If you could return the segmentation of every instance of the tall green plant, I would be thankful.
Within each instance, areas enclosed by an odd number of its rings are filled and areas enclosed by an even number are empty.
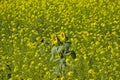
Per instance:
[[[59,64],[59,68],[58,66],[59,69],[59,73],[62,75],[60,76],[64,76],[65,67],[69,64],[66,62],[66,56],[72,55],[71,56],[74,60],[76,57],[75,51],[74,50],[70,50],[71,44],[70,40],[69,42],[68,39],[62,31],[60,34],[56,36],[56,34],[54,34],[50,37],[52,37],[53,47],[51,49],[51,56],[50,61],[52,61],[55,56],[55,55],[59,55],[59,57],[54,61],[57,61]]]

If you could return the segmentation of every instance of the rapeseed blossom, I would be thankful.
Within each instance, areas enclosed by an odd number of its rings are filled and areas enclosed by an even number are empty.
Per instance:
[[[64,80],[68,79],[73,80],[98,80],[96,79],[102,80],[106,79],[107,80],[120,80],[120,72],[119,68],[120,64],[120,54],[119,56],[120,51],[119,47],[120,41],[119,37],[120,29],[120,0],[68,0],[70,1],[64,0],[14,0],[16,1],[10,0],[1,0],[0,3],[0,62],[0,79],[7,80],[23,80],[21,79],[30,80],[55,80],[59,79]],[[52,69],[57,63],[49,63],[50,53],[50,49],[52,45],[56,46],[59,44],[63,44],[66,40],[67,36],[72,43],[70,50],[75,50],[77,57],[73,62],[71,57],[67,57],[67,62],[70,62],[70,66],[67,66],[66,73],[64,77],[60,76],[56,78],[56,75],[60,75],[58,74],[54,75]],[[56,56],[60,57],[61,55]]]

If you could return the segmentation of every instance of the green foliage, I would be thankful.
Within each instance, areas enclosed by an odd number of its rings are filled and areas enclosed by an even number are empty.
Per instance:
[[[71,56],[74,60],[76,57],[76,55],[74,51],[70,51],[69,49],[71,45],[71,42],[67,42],[67,40],[65,35],[62,31],[62,36],[59,40],[59,38],[55,38],[57,39],[57,43],[56,44],[60,43],[58,44],[60,45],[54,46],[52,47],[51,51],[52,57],[51,55],[50,61],[56,56],[54,55],[58,55],[60,56],[56,59],[58,60],[54,60],[58,62],[59,62],[59,66],[58,67],[59,71],[57,73],[61,72],[60,73],[60,75],[64,77],[65,77],[65,75],[64,71],[67,71],[63,68],[66,67],[68,63],[66,61],[66,57],[67,55],[71,55]],[[61,40],[63,36],[65,37],[64,40]],[[55,71],[52,73],[56,73],[56,69]],[[54,41],[53,40],[53,42],[54,42]],[[61,41],[62,41],[62,42],[61,43]]]
[[[76,57],[76,55],[74,51],[71,51],[71,56],[74,60]]]
[[[120,50],[119,46],[120,44],[120,1],[118,0],[0,0],[0,79],[5,80],[51,80],[49,79],[56,80],[58,79],[63,80],[120,80],[120,67],[119,69],[120,63],[120,54],[119,56]],[[62,50],[62,46],[65,45],[66,41],[71,42],[71,46],[66,45],[69,49],[68,51],[64,48],[66,52],[71,51],[71,56],[66,56],[66,63],[69,63],[69,65],[65,67],[65,77],[61,77],[60,74],[53,75],[53,66],[59,66],[57,62],[50,61],[51,51],[54,45],[56,47],[61,46],[60,53]],[[59,62],[61,60],[57,60],[59,56],[59,55],[51,59],[52,60],[56,60]],[[73,49],[77,55],[74,54]],[[55,32],[57,36],[54,35]],[[67,35],[68,39],[65,37]],[[56,71],[58,69],[54,68]]]

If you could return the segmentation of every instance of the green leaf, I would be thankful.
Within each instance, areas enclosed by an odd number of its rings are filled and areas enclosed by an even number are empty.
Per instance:
[[[58,46],[57,49],[57,53],[62,53],[65,48],[63,47],[65,46]]]
[[[71,45],[71,42],[66,42],[65,44],[64,42],[65,51],[68,52]]]
[[[71,56],[74,60],[76,57],[76,53],[73,51],[71,51]]]
[[[50,62],[54,57],[56,53],[57,55],[57,47],[53,47],[51,50],[51,55]]]
[[[58,47],[53,47],[51,50],[52,55],[53,54],[57,54],[57,51]]]
[[[70,50],[69,52],[66,52],[65,55],[71,55],[71,54]]]

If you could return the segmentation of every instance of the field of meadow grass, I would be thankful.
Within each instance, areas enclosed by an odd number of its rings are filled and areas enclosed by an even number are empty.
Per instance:
[[[0,80],[120,80],[120,0],[0,0]],[[55,73],[57,71],[59,64],[53,61],[50,61],[51,53],[51,49],[53,46],[53,44],[57,44],[57,40],[56,37],[50,37],[53,35],[58,37],[61,33],[65,34],[61,36],[60,40],[64,39],[65,36],[68,37],[68,41],[72,43],[71,44],[70,50],[74,50],[76,54],[76,58],[74,59],[70,56],[66,56],[66,62],[70,64],[65,67],[65,72],[63,76],[59,72]],[[57,59],[55,57],[53,60]]]

